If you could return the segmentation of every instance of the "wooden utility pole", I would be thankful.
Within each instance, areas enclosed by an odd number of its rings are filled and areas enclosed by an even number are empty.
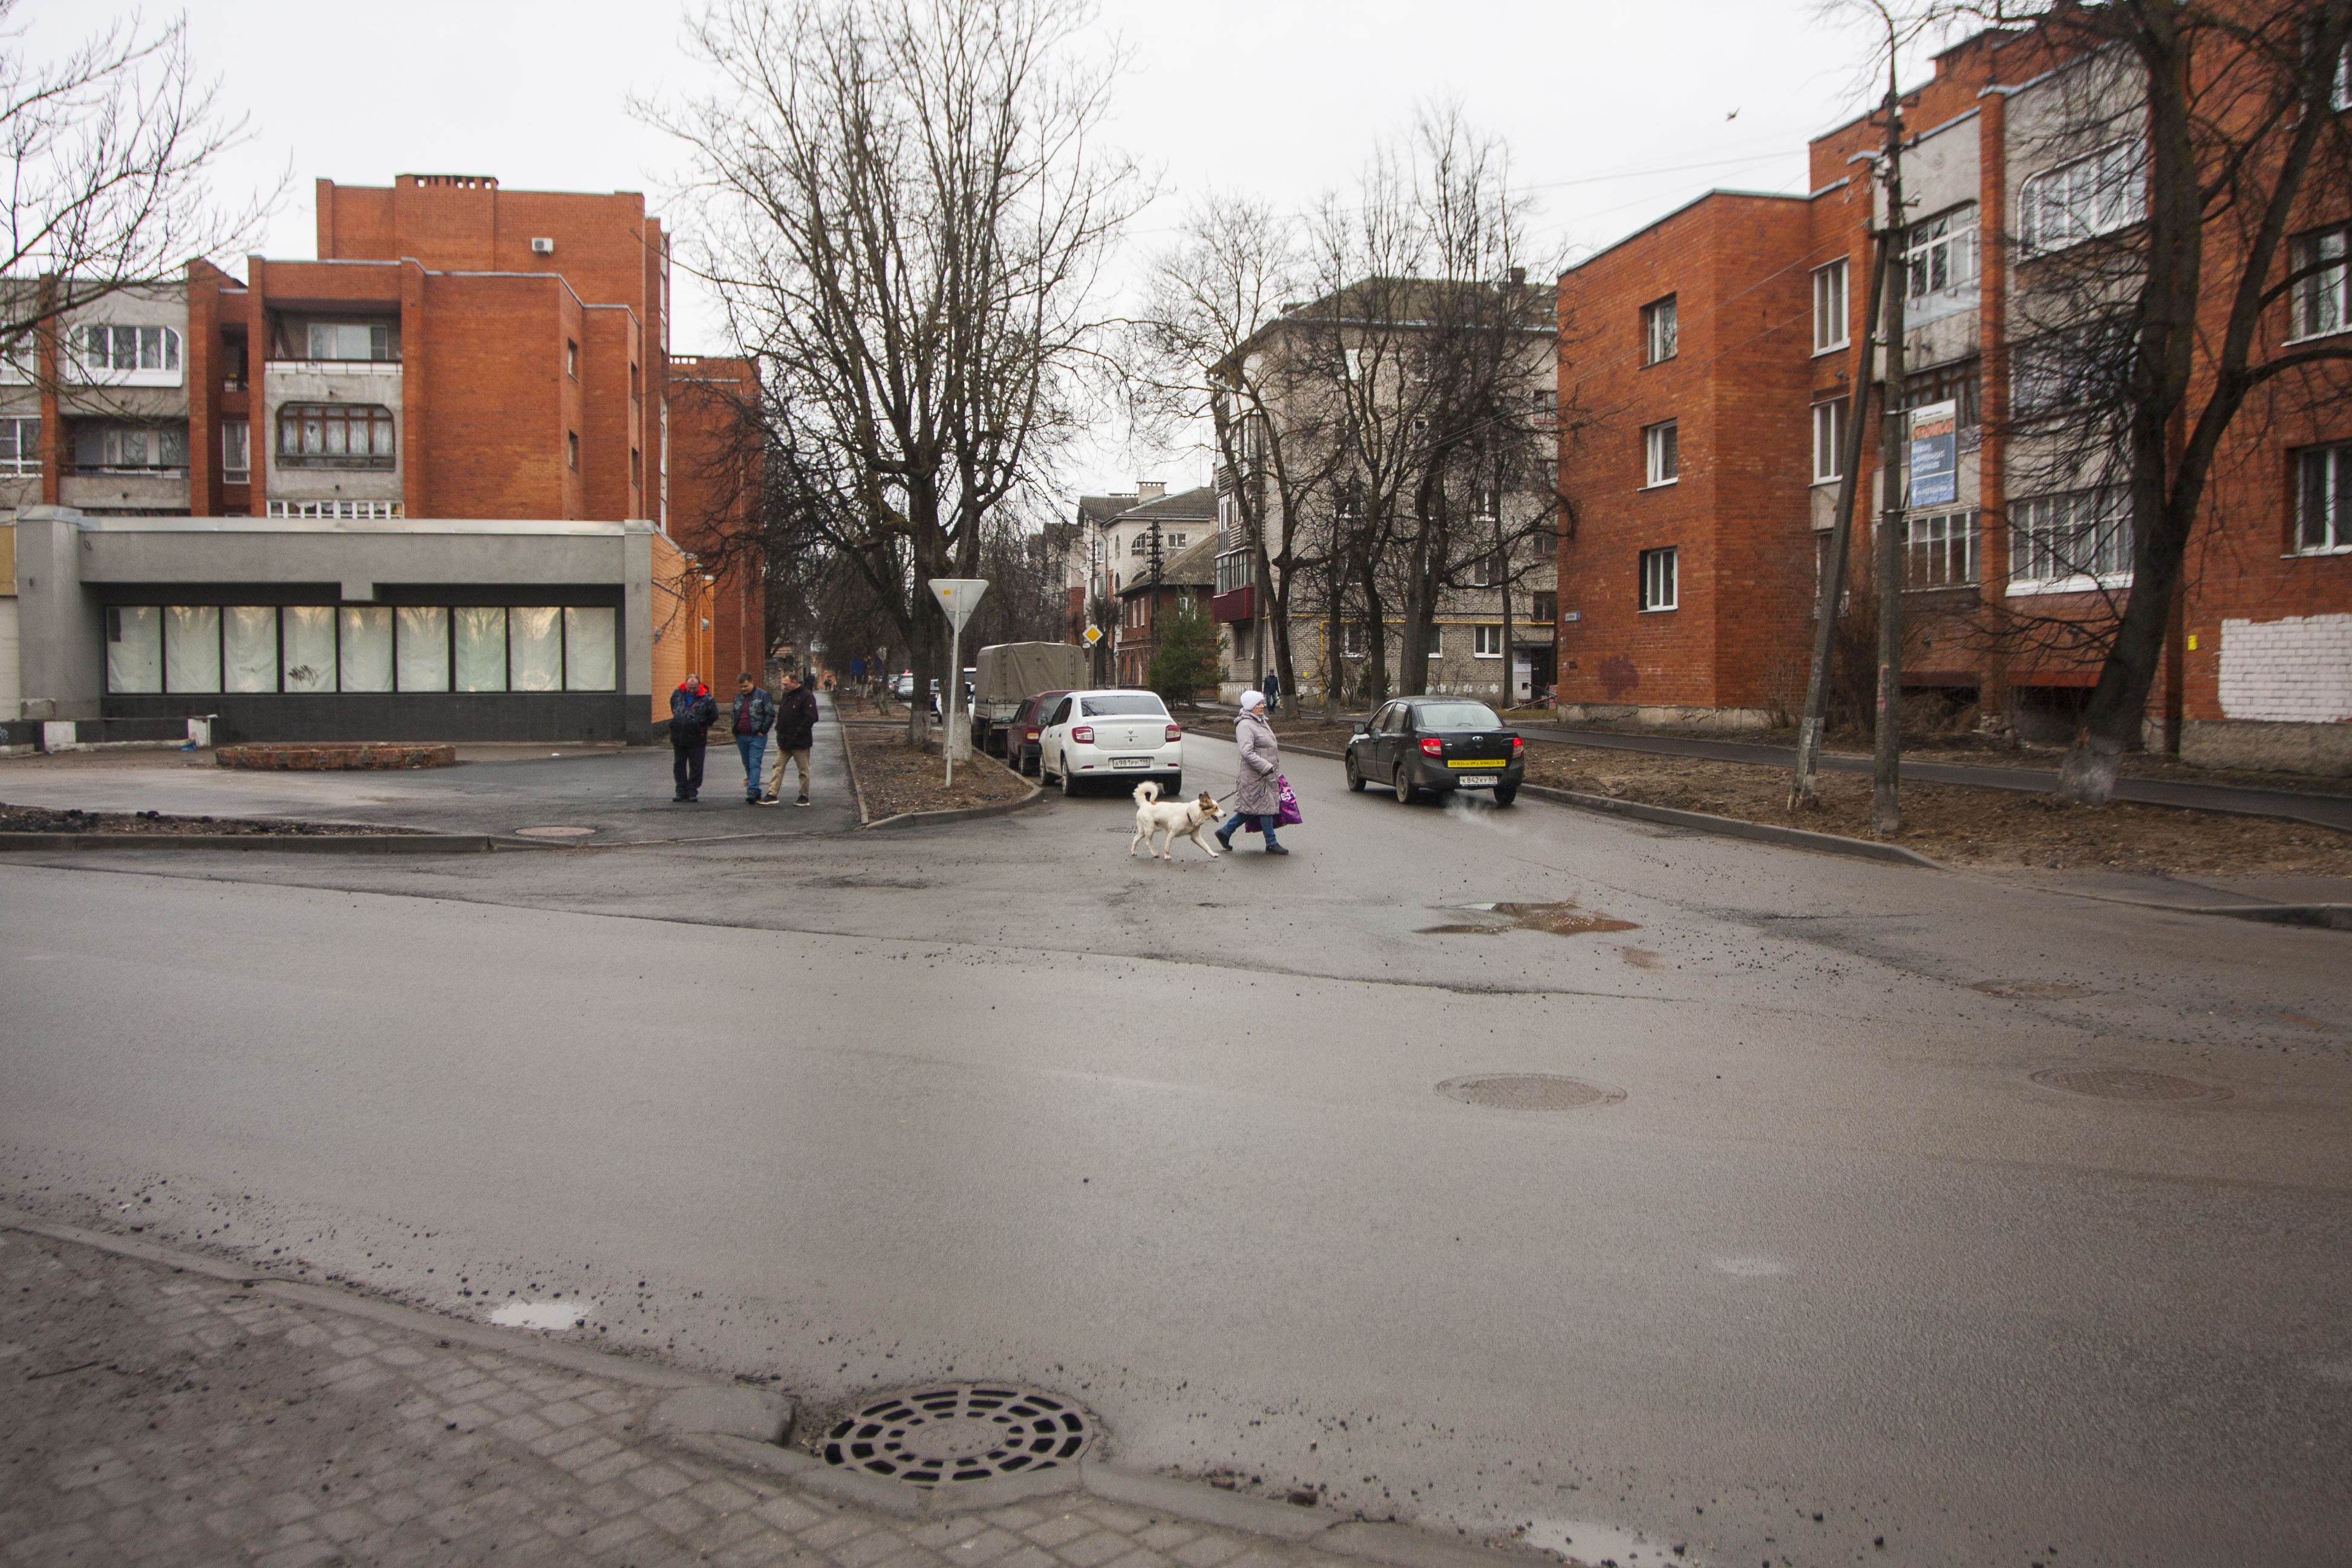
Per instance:
[[[1906,253],[1901,158],[1902,144],[1901,101],[1890,50],[1885,178],[1887,201],[1883,276],[1887,345],[1886,395],[1882,398],[1884,432],[1881,470],[1885,489],[1875,556],[1879,605],[1877,693],[1874,750],[1872,830],[1887,835],[1900,830],[1902,596],[1908,492],[1903,386]]]

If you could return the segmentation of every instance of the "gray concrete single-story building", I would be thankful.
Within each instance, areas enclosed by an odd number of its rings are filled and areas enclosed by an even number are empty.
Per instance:
[[[388,740],[644,742],[653,739],[651,682],[656,626],[656,554],[675,554],[651,521],[92,515],[67,507],[29,507],[13,516],[15,687],[5,710],[22,725],[76,722],[83,742],[211,717],[211,742]]]

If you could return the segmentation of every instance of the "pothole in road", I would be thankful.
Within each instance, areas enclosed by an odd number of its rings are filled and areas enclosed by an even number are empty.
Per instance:
[[[537,826],[516,828],[515,832],[520,836],[552,839],[566,839],[584,837],[594,834],[599,830],[594,827],[580,826]]]
[[[1563,1076],[1540,1074],[1487,1074],[1467,1076],[1446,1080],[1435,1086],[1437,1093],[1463,1103],[1484,1108],[1514,1110],[1555,1111],[1617,1102],[1625,1098],[1624,1090]]]
[[[891,1395],[868,1405],[828,1431],[818,1454],[827,1463],[924,1487],[1022,1474],[1075,1462],[1093,1440],[1096,1427],[1087,1414],[1069,1402],[1030,1389],[1009,1385],[961,1384],[936,1386]]]
[[[2069,984],[1986,980],[1972,984],[1971,988],[1984,994],[2009,998],[2026,999],[2061,999],[2088,996],[2098,994],[2091,988]]]
[[[1492,913],[1505,917],[1509,924],[1454,923],[1422,928],[1417,934],[1496,935],[1519,930],[1539,931],[1564,936],[1640,929],[1636,923],[1580,910],[1573,900],[1546,903],[1498,902],[1455,906],[1464,910]]]
[[[2034,1083],[2070,1093],[2129,1101],[2150,1102],[2173,1102],[2231,1098],[2231,1089],[2163,1073],[2126,1068],[2042,1068],[2029,1075]]]

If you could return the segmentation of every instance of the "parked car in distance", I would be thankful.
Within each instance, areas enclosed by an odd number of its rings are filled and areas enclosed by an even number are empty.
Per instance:
[[[1525,742],[1484,703],[1458,699],[1414,698],[1389,702],[1359,727],[1347,744],[1345,769],[1349,789],[1361,792],[1369,782],[1391,787],[1401,804],[1412,805],[1424,794],[1442,795],[1460,790],[1487,790],[1499,806],[1513,803],[1524,776]]]
[[[911,699],[914,688],[914,677],[911,669],[900,672],[893,678],[890,686],[891,696],[903,702]]]
[[[1182,787],[1181,731],[1156,693],[1140,689],[1115,689],[1066,692],[1048,712],[1038,741],[1041,782],[1058,783],[1067,797],[1093,781],[1158,779],[1163,798],[1174,796]]]
[[[1059,689],[1042,692],[1024,700],[1004,730],[1007,762],[1020,773],[1034,777],[1040,772],[1040,745],[1045,716],[1067,691]]]

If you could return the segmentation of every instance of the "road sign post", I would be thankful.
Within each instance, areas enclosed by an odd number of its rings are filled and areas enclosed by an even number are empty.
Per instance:
[[[954,760],[971,756],[968,711],[963,703],[960,647],[961,633],[989,586],[987,579],[929,579],[929,585],[951,626],[950,661],[942,685],[943,752],[946,763],[945,782],[951,786]]]

